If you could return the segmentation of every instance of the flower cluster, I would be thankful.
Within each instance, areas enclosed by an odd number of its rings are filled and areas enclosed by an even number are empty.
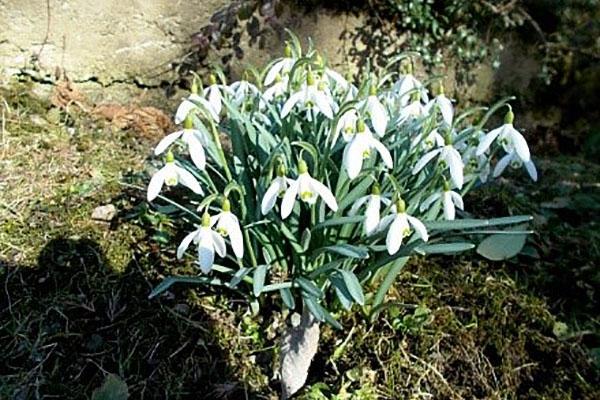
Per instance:
[[[435,81],[433,94],[413,73],[411,57],[400,57],[390,63],[390,71],[365,75],[357,82],[329,68],[316,50],[304,54],[295,40],[285,48],[285,55],[261,71],[228,85],[223,74],[210,74],[206,88],[196,79],[189,96],[181,102],[174,119],[183,129],[165,136],[155,148],[155,155],[166,153],[164,166],[154,174],[148,187],[148,200],[153,202],[164,188],[181,184],[193,191],[188,204],[179,206],[198,219],[199,227],[184,238],[176,253],[180,259],[193,242],[197,249],[197,262],[202,272],[230,273],[239,282],[240,276],[257,271],[244,282],[252,282],[254,293],[279,289],[286,305],[293,308],[296,292],[315,315],[327,319],[322,308],[322,290],[333,286],[341,302],[359,300],[355,283],[371,278],[374,270],[444,239],[427,227],[433,222],[467,215],[462,197],[472,188],[502,174],[507,166],[524,167],[534,181],[538,176],[524,137],[514,126],[512,107],[503,101],[479,114],[470,109],[458,115],[452,100],[445,95],[441,81]],[[483,128],[492,114],[503,107],[508,108],[503,125],[486,133]],[[224,151],[222,140],[230,141],[231,149]],[[265,266],[274,279],[265,281]],[[224,260],[216,269],[215,254]],[[227,241],[234,253],[227,256]],[[193,205],[202,215],[198,215],[188,206]]]

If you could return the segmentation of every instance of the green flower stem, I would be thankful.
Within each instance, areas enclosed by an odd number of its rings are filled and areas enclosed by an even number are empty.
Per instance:
[[[224,151],[221,144],[218,132],[213,122],[211,120],[211,130],[212,136],[220,158],[222,163],[225,174],[229,182],[233,182],[233,178],[230,170],[228,166],[226,157],[225,156]]]

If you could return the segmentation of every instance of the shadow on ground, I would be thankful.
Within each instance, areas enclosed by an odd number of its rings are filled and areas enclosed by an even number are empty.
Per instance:
[[[2,348],[0,359],[0,398],[24,399],[37,398],[85,399],[90,397],[109,374],[115,374],[126,381],[130,398],[158,399],[173,398],[244,398],[245,386],[226,363],[228,351],[217,344],[213,330],[214,321],[200,309],[176,302],[183,297],[177,294],[154,302],[146,299],[151,288],[133,258],[125,273],[117,274],[112,271],[98,244],[92,240],[60,238],[51,239],[40,252],[37,267],[8,265],[0,260],[3,294],[0,298],[0,341]]]

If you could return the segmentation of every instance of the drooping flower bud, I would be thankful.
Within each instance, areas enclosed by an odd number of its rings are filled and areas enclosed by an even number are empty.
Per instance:
[[[301,174],[308,172],[308,167],[305,161],[301,159],[298,162],[298,173]]]
[[[165,162],[168,163],[173,163],[174,161],[174,156],[172,152],[170,151],[166,154],[165,158]]]
[[[183,127],[185,130],[193,129],[193,122],[192,118],[190,114],[188,114],[184,120]]]

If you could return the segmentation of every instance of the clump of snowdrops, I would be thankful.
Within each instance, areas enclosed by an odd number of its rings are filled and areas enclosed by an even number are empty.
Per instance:
[[[375,313],[381,307],[386,293],[400,270],[411,255],[456,253],[473,249],[478,241],[486,247],[479,253],[501,258],[507,247],[519,252],[527,232],[516,230],[529,216],[515,216],[483,220],[470,218],[463,198],[468,191],[502,174],[507,167],[524,168],[534,181],[538,176],[523,135],[514,127],[514,114],[506,99],[489,108],[481,107],[458,112],[444,92],[442,78],[423,83],[413,75],[412,53],[394,58],[386,69],[367,73],[356,82],[329,68],[316,50],[303,51],[293,35],[283,57],[273,61],[262,71],[249,71],[242,80],[228,84],[219,71],[208,77],[206,87],[196,78],[189,95],[180,105],[174,119],[181,129],[164,137],[153,152],[165,162],[151,178],[147,193],[148,201],[167,202],[181,210],[190,229],[177,248],[177,258],[192,257],[198,268],[198,276],[168,278],[151,293],[154,297],[174,283],[183,282],[222,286],[241,292],[256,312],[262,295],[278,294],[283,308],[308,310],[318,320],[340,327],[331,312],[357,304]],[[492,113],[505,112],[503,125],[490,127],[486,124]],[[186,201],[177,203],[167,197],[175,190],[187,190]],[[364,287],[375,288],[373,293],[365,293]]]

